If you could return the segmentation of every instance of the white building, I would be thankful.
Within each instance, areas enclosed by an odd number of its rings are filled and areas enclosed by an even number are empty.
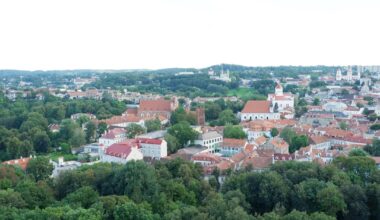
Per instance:
[[[283,88],[280,83],[277,83],[276,87],[275,88],[275,93],[273,94],[268,94],[268,99],[266,100],[271,101],[271,102],[274,108],[278,108],[276,109],[280,112],[282,112],[288,109],[294,109],[294,95],[290,93],[285,93],[283,92]],[[278,105],[277,106],[277,107],[274,106]]]
[[[153,159],[160,159],[167,156],[167,143],[165,140],[155,139],[142,138],[138,138],[137,140],[136,138],[136,143],[137,143],[144,157],[149,157]]]
[[[241,121],[245,121],[261,119],[264,120],[271,120],[280,119],[280,113],[278,112],[274,112],[274,106],[273,106],[271,101],[262,101],[252,100],[247,102],[242,111],[240,115],[241,119]]]
[[[113,144],[122,142],[126,140],[127,139],[126,132],[124,129],[120,128],[115,128],[111,130],[102,135],[99,139],[99,144],[104,146],[107,147]]]
[[[338,69],[336,73],[336,80],[339,81],[351,81],[360,80],[361,76],[361,72],[359,66],[357,69],[357,74],[355,75],[353,75],[353,71],[351,66],[348,66],[346,75],[343,75],[341,69]]]
[[[132,142],[123,142],[121,143],[117,143],[110,146],[101,154],[100,158],[102,162],[106,162],[113,163],[111,162],[117,163],[124,164],[132,160],[141,160],[143,159],[143,155],[136,144]]]
[[[210,151],[208,152],[214,152],[220,145],[223,141],[223,136],[217,132],[215,131],[210,131],[199,135],[197,139],[195,140],[194,144],[204,146]]]

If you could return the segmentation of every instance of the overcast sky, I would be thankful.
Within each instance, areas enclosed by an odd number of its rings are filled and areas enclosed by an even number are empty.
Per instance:
[[[380,64],[380,0],[187,0],[37,0],[0,0],[0,69],[26,69],[35,70],[88,68],[93,69],[132,69],[178,67],[194,67],[199,68],[221,63],[228,63],[255,66],[282,65],[337,65],[358,64],[363,65]]]

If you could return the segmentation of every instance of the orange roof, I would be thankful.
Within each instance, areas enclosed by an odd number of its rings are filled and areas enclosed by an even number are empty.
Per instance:
[[[309,137],[312,143],[314,144],[318,144],[323,143],[329,141],[329,137],[328,139],[326,136],[311,136]]]
[[[273,158],[271,157],[248,157],[250,158],[246,158],[243,162],[243,166],[247,166],[252,165],[253,168],[256,169],[261,169],[270,167],[270,166],[273,162]]]
[[[159,99],[157,100],[142,100],[140,101],[139,110],[138,110],[139,112],[144,111],[164,111],[171,112],[172,110],[171,105],[171,101],[169,100]]]
[[[12,165],[16,165],[20,166],[22,170],[26,170],[27,167],[29,163],[32,158],[30,157],[28,158],[23,158],[12,160],[2,162],[2,164]]]
[[[193,155],[191,159],[193,160],[200,161],[209,161],[213,163],[217,163],[221,162],[222,158],[214,154],[208,153],[198,153],[200,154]]]
[[[222,144],[222,146],[233,147],[245,147],[246,145],[246,140],[242,139],[236,139],[228,138],[224,138]]]
[[[274,147],[279,148],[287,148],[289,147],[288,143],[283,140],[284,139],[278,138],[272,138],[274,139],[270,140],[270,142]]]
[[[256,139],[255,138],[255,142],[259,145],[260,145],[264,144],[267,140],[268,139],[264,136],[262,136],[260,137]]]
[[[248,101],[245,105],[242,111],[242,113],[268,113],[270,112],[270,108],[271,102],[269,101],[263,101],[251,100],[253,101]]]

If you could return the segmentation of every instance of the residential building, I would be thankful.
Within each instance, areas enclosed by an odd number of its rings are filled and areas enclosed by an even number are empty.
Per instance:
[[[107,147],[113,144],[122,142],[128,139],[127,138],[127,137],[125,129],[121,128],[115,128],[108,131],[100,137],[98,141],[100,145]]]
[[[117,163],[124,164],[132,160],[143,160],[143,156],[142,152],[138,149],[138,147],[136,143],[130,141],[126,141],[126,142],[117,143],[113,144],[107,148],[105,149],[104,153],[102,153],[100,158],[102,162]]]
[[[215,152],[216,149],[219,148],[220,145],[223,141],[223,136],[217,132],[215,131],[209,131],[199,135],[197,139],[194,142],[194,144],[204,146],[211,152]]]
[[[224,138],[222,143],[219,148],[220,153],[224,156],[229,157],[240,152],[244,150],[247,145],[247,141],[243,139],[236,139],[228,138]]]

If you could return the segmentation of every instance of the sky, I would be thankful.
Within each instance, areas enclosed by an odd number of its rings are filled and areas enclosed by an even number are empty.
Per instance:
[[[65,69],[153,69],[177,67],[190,68],[202,68],[216,64],[225,63],[252,66],[303,65],[380,65],[380,0],[374,0],[32,0],[0,0],[0,69],[42,70]]]

